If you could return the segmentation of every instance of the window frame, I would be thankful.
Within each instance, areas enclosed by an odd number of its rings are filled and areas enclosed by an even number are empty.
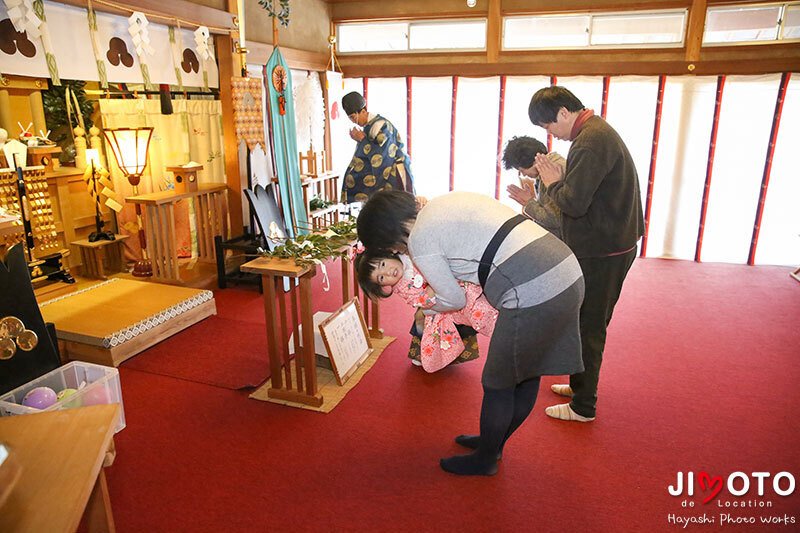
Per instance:
[[[382,20],[351,22],[339,22],[335,23],[337,39],[336,53],[342,55],[408,54],[430,54],[459,52],[464,53],[487,52],[488,17],[460,17],[451,19],[413,19],[391,20]],[[477,23],[483,23],[484,29],[484,47],[478,48],[411,48],[411,29],[413,25],[426,26],[433,26],[440,24]],[[399,50],[350,51],[340,51],[339,42],[340,26],[364,26],[376,23],[387,24],[406,24],[406,48]]]
[[[800,38],[784,38],[783,36],[787,7],[800,7],[800,2],[792,1],[788,2],[771,2],[740,4],[729,4],[709,6],[706,11],[706,16],[701,47],[706,48],[738,46],[769,45],[800,42]],[[767,40],[728,41],[722,42],[706,42],[705,38],[706,34],[706,27],[708,23],[709,12],[733,9],[764,8],[776,7],[781,7],[776,22],[777,29],[776,34],[776,38]]]
[[[501,51],[508,52],[542,51],[563,50],[598,50],[621,49],[676,49],[683,48],[686,43],[688,20],[688,8],[674,8],[668,9],[633,10],[625,11],[592,12],[582,11],[559,13],[535,14],[520,14],[506,15],[502,16],[501,33]],[[672,43],[631,43],[609,44],[592,44],[593,22],[595,17],[644,17],[654,15],[668,15],[666,14],[683,15],[680,41]],[[506,47],[506,21],[512,19],[522,19],[529,18],[543,19],[555,17],[561,18],[570,17],[588,17],[587,40],[587,45],[571,46],[522,47]]]

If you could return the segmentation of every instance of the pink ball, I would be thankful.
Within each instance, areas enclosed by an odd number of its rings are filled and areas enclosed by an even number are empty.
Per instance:
[[[37,409],[45,409],[53,405],[57,400],[57,396],[54,390],[48,387],[38,387],[29,391],[25,396],[22,402],[22,405]]]
[[[91,385],[85,390],[83,397],[83,406],[107,404],[111,403],[110,396],[105,386]]]

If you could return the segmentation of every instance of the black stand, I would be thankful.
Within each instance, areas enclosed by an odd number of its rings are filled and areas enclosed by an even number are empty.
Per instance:
[[[101,217],[100,208],[100,198],[97,189],[97,177],[95,172],[94,161],[91,161],[91,170],[92,174],[91,177],[93,184],[93,190],[95,201],[95,212],[96,231],[91,233],[88,237],[88,242],[94,242],[102,240],[106,240],[111,241],[115,240],[115,236],[113,232],[103,231],[104,222]]]

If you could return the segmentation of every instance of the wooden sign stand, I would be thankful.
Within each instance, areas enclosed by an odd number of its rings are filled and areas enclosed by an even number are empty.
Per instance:
[[[334,375],[339,385],[343,385],[355,372],[373,351],[367,327],[357,298],[353,298],[319,324],[319,329],[326,348]]]

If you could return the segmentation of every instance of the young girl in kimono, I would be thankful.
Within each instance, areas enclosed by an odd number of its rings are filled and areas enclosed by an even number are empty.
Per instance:
[[[434,372],[457,360],[465,350],[465,346],[456,329],[457,324],[469,325],[480,334],[491,337],[498,313],[486,300],[479,285],[467,282],[460,282],[466,296],[466,306],[459,310],[423,316],[422,310],[431,307],[436,301],[434,291],[428,285],[407,255],[380,251],[366,251],[357,257],[356,264],[359,284],[366,294],[373,298],[385,298],[393,294],[397,294],[417,310],[418,323],[424,320],[424,326],[416,326],[417,331],[421,331],[420,363],[425,371]]]

